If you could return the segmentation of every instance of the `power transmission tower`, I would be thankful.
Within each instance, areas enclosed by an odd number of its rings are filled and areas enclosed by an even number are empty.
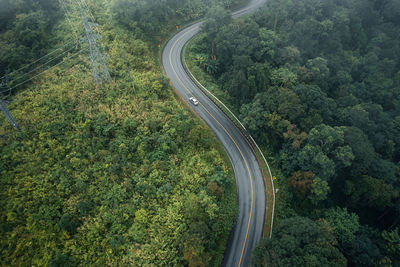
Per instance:
[[[110,81],[112,80],[105,62],[104,56],[100,51],[98,44],[101,40],[102,36],[94,31],[99,32],[97,28],[97,24],[89,21],[82,6],[80,6],[80,10],[83,23],[88,43],[89,44],[90,58],[92,64],[93,74],[95,80],[97,84],[101,84],[106,81]]]

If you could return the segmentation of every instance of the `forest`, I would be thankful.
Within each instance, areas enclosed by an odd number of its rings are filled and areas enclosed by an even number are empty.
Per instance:
[[[215,1],[225,8],[231,8],[236,2],[228,0],[169,0],[165,1],[93,0],[67,1],[35,0],[0,0],[0,72],[2,88],[14,87],[10,95],[2,95],[9,103],[8,107],[22,129],[17,132],[1,114],[0,119],[0,265],[11,266],[219,266],[237,210],[235,181],[228,158],[212,133],[174,94],[159,65],[160,46],[178,26],[203,16]],[[102,38],[101,52],[106,54],[106,61],[112,80],[98,85],[93,78],[84,32],[80,10],[76,3],[91,10],[90,20],[96,23]],[[44,66],[48,53],[54,53],[50,63]]]
[[[253,253],[253,264],[259,266],[400,266],[400,39],[400,0],[269,0],[264,7],[253,15],[236,20],[231,19],[228,12],[218,8],[207,14],[209,19],[203,26],[203,31],[188,47],[186,55],[189,67],[202,82],[232,108],[277,167],[277,195],[276,222],[271,239],[264,239]]]

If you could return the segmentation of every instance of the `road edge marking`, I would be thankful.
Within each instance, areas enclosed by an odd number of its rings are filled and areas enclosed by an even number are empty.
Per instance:
[[[247,241],[248,234],[251,222],[253,210],[254,194],[253,184],[252,179],[251,173],[247,162],[241,150],[232,136],[220,122],[205,108],[203,104],[199,101],[199,103],[208,114],[221,126],[228,135],[235,145],[241,155],[242,158],[245,163],[248,173],[251,186],[251,199],[250,214],[246,231],[245,239],[243,245],[240,259],[238,265],[238,267],[242,266],[241,265],[242,260]],[[181,84],[189,93],[193,95],[193,92],[186,86],[177,73],[175,69],[172,64],[172,52],[177,43],[187,34],[196,29],[197,28],[193,28],[184,33],[171,45],[171,49],[169,55],[169,61],[171,68],[173,71],[175,75]]]

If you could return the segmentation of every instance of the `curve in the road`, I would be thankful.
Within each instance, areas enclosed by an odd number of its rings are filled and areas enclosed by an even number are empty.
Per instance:
[[[192,106],[193,110],[205,121],[214,132],[224,147],[232,163],[235,174],[237,186],[239,210],[239,215],[235,226],[230,236],[224,257],[223,266],[247,266],[250,264],[251,252],[262,237],[264,223],[265,205],[265,188],[262,173],[251,147],[239,130],[229,118],[201,91],[189,77],[184,68],[181,60],[181,56],[184,45],[195,35],[199,32],[203,22],[199,22],[177,33],[166,45],[163,50],[162,59],[164,70],[169,77],[176,90],[183,98],[187,103],[190,97],[194,96],[199,102],[199,106]],[[247,7],[237,11],[231,15],[235,18],[250,13],[264,4],[265,0],[252,0]]]

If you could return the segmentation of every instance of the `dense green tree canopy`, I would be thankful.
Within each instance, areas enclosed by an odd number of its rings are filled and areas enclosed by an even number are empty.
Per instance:
[[[330,227],[323,221],[316,223],[308,218],[300,217],[280,220],[274,229],[274,234],[272,239],[266,239],[260,243],[253,253],[253,265],[258,266],[345,266],[347,261],[336,246],[337,242],[333,234],[323,228]]]
[[[375,231],[391,231],[400,224],[400,72],[400,44],[397,39],[400,33],[399,1],[387,0],[297,0],[270,0],[254,15],[217,26],[211,32],[206,27],[202,36],[196,39],[188,53],[192,57],[199,55],[206,60],[213,59],[214,71],[202,75],[215,94],[222,97],[238,115],[250,133],[267,154],[277,156],[276,161],[280,168],[278,183],[278,199],[283,202],[278,210],[278,217],[298,214],[315,219],[322,218],[327,213],[332,227],[341,232],[337,237],[342,251],[346,245],[351,252],[345,255],[353,265],[383,265],[390,261],[395,262],[393,254],[387,250],[380,235],[372,237],[361,232],[363,225],[373,226]],[[192,68],[198,73],[205,70],[205,65],[193,63]],[[367,252],[362,257],[361,252],[364,240]],[[343,227],[336,224],[343,220]],[[350,214],[346,224],[346,214]]]
[[[355,233],[359,230],[359,223],[357,214],[347,212],[347,209],[335,208],[337,209],[330,209],[325,212],[325,218],[330,224],[334,228],[334,232],[339,242],[343,243],[347,243],[353,241],[355,237]]]

